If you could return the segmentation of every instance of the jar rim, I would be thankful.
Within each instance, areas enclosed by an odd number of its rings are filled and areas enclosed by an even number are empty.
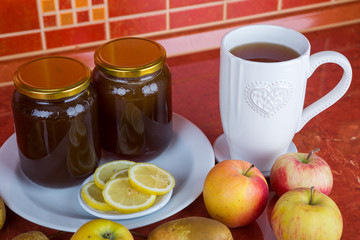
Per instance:
[[[34,99],[50,100],[54,100],[73,96],[83,91],[89,86],[91,78],[91,71],[85,64],[78,60],[73,58],[58,56],[48,57],[38,58],[22,65],[15,72],[13,80],[14,81],[15,89],[20,93]]]
[[[94,58],[95,65],[103,72],[116,77],[132,78],[139,77],[156,72],[165,65],[166,57],[166,51],[162,45],[154,41],[148,39],[135,37],[124,37],[126,38],[121,38],[110,41],[102,45],[95,51]]]

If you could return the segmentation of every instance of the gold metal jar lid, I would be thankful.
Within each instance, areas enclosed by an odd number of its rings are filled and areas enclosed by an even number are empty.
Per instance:
[[[130,37],[128,38],[121,38],[106,43],[100,46],[95,52],[94,61],[95,59],[95,65],[103,72],[116,77],[132,78],[144,76],[144,75],[153,73],[160,69],[164,66],[166,59],[166,53],[164,48],[158,43],[147,39]]]
[[[26,63],[19,67],[14,76],[14,82],[16,90],[22,94],[35,99],[54,100],[73,96],[85,90],[90,85],[91,72],[89,68],[84,64],[76,59],[64,57],[46,57],[44,58],[40,58],[30,62]]]

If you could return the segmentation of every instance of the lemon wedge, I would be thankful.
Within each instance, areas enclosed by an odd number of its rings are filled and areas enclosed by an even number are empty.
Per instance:
[[[138,163],[131,166],[128,171],[129,181],[132,186],[139,191],[149,194],[162,195],[167,193],[174,188],[175,184],[175,179],[170,173],[154,164],[148,163]]]
[[[124,214],[129,213],[133,213],[145,210],[152,206],[154,203],[157,195],[152,195],[140,192],[131,186],[128,178],[121,178],[119,179],[115,179],[108,181],[102,193],[104,199],[106,203],[119,212]]]
[[[94,180],[97,187],[101,189],[104,189],[105,185],[112,175],[117,172],[124,169],[128,169],[130,166],[135,164],[135,162],[126,160],[116,160],[103,164],[96,169],[94,175]]]
[[[105,202],[102,194],[102,190],[97,187],[94,181],[90,181],[92,182],[89,182],[83,186],[81,191],[81,195],[86,204],[91,207],[98,210],[107,211],[112,211],[113,209]]]

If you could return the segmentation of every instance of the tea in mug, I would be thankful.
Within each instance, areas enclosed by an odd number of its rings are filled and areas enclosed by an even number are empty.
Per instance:
[[[300,56],[298,52],[293,49],[286,46],[280,44],[261,42],[251,43],[238,46],[234,47],[230,51],[233,55],[246,60],[258,62],[279,62],[294,59]]]

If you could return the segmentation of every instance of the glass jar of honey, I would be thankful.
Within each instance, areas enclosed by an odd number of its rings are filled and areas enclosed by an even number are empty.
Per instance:
[[[104,153],[111,158],[124,158],[136,161],[143,161],[151,159],[159,155],[168,145],[172,136],[172,113],[171,90],[171,74],[166,62],[166,53],[164,48],[156,42],[140,38],[121,38],[105,43],[95,51],[95,67],[93,71],[93,84],[98,93],[99,105],[99,119],[101,143]]]
[[[90,83],[91,79],[91,71],[87,66],[75,59],[62,57],[48,57],[34,60],[19,67],[14,76],[15,89],[12,98],[12,107],[21,168],[31,181],[50,187],[64,187],[77,184],[87,176],[93,173],[101,156],[101,149],[98,130],[98,114],[97,97],[95,91]]]

